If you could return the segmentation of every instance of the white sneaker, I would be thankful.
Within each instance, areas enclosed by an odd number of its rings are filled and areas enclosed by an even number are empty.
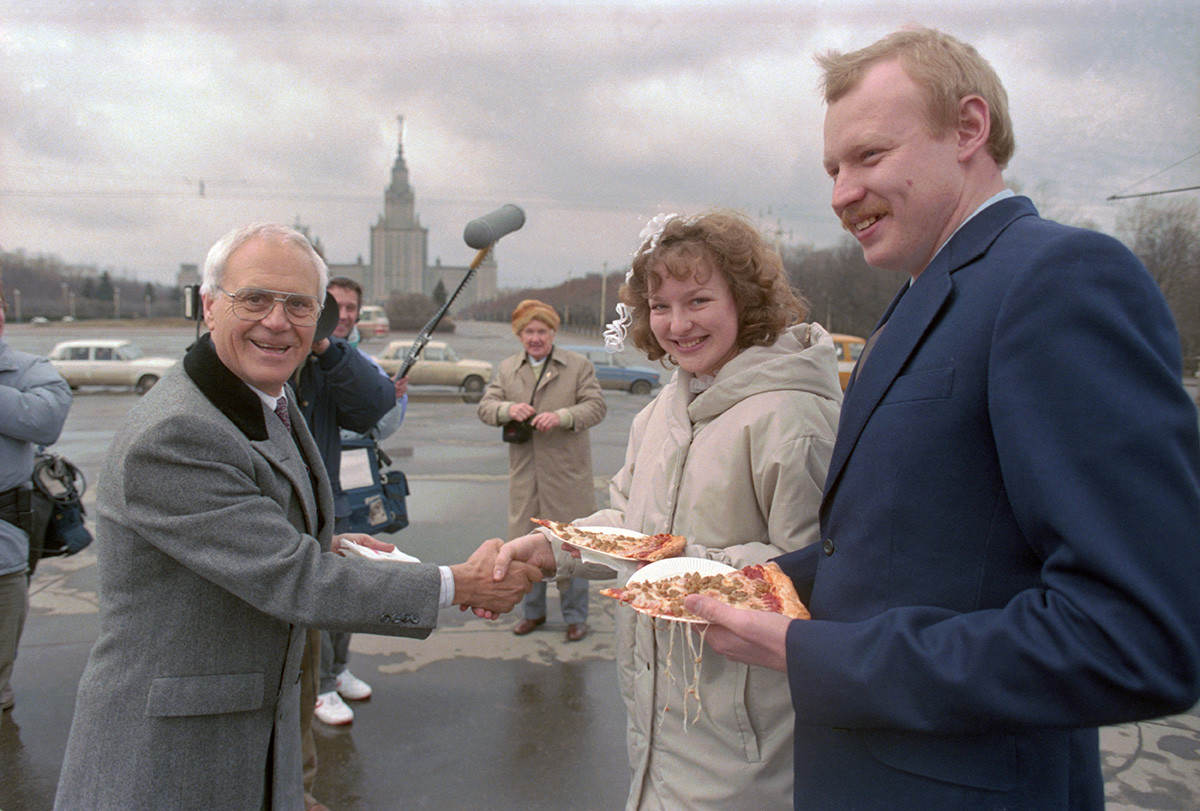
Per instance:
[[[353,721],[354,715],[352,710],[342,699],[336,691],[318,695],[314,713],[317,719],[328,725],[344,725],[349,724]]]
[[[347,669],[337,676],[335,682],[335,689],[342,698],[349,700],[363,700],[369,698],[372,694],[371,686],[356,677]]]

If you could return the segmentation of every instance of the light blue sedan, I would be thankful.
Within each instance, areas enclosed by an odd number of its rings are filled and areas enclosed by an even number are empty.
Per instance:
[[[562,348],[584,355],[593,363],[601,388],[623,390],[638,395],[647,395],[660,384],[660,372],[652,367],[628,364],[620,354],[611,354],[602,347],[566,345]]]

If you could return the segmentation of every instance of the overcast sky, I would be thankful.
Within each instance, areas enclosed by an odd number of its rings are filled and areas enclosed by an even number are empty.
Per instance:
[[[334,263],[369,257],[369,226],[378,219],[404,115],[404,149],[421,221],[429,229],[430,261],[464,265],[475,255],[461,240],[466,222],[509,201],[525,208],[528,223],[497,246],[501,287],[539,285],[626,265],[646,219],[662,211],[693,213],[718,205],[742,208],[786,241],[828,247],[842,239],[828,205],[831,185],[821,169],[821,105],[813,56],[825,49],[854,50],[907,23],[932,24],[977,46],[1007,84],[1018,147],[1006,176],[1052,214],[1112,231],[1128,203],[1106,202],[1107,196],[1200,185],[1200,2],[929,1],[921,3],[806,0],[795,2],[442,2],[342,0],[195,0],[0,0],[0,249],[52,254],[72,263],[93,263],[146,280],[172,281],[180,263],[201,263],[208,246],[230,228],[260,219],[309,225]]]

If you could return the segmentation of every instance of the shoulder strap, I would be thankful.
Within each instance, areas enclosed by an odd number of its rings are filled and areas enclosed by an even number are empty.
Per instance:
[[[540,371],[535,382],[529,403],[532,407],[534,398],[541,380],[548,368],[553,354],[553,346],[544,360]]]

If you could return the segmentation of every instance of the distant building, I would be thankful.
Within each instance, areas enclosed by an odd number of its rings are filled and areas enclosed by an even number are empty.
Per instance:
[[[428,261],[428,229],[422,226],[415,210],[415,199],[403,153],[403,125],[402,117],[397,155],[391,171],[391,181],[384,194],[384,209],[376,224],[370,227],[370,262],[364,263],[361,255],[354,264],[329,264],[330,276],[348,276],[363,285],[365,303],[385,304],[392,292],[432,296],[440,281],[447,294],[452,294],[468,270],[468,265],[443,265],[440,260],[431,266]],[[454,310],[494,298],[497,288],[497,265],[490,254],[454,303]],[[463,245],[464,255],[470,255],[473,250]]]

